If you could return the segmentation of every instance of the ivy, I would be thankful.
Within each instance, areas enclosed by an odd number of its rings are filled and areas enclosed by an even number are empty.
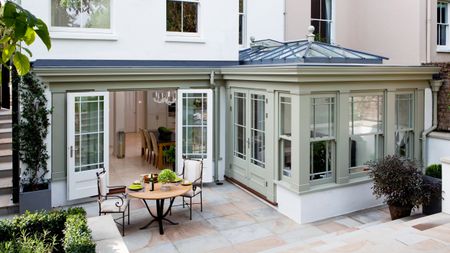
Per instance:
[[[47,107],[47,99],[45,95],[45,85],[40,81],[30,72],[21,78],[19,86],[19,92],[22,108],[20,121],[15,127],[19,137],[15,148],[19,148],[19,156],[21,161],[26,167],[22,174],[22,184],[24,187],[24,191],[30,191],[37,190],[47,183],[45,177],[49,171],[47,167],[47,161],[49,157],[45,141],[48,134],[48,129],[50,124],[49,119],[51,112]]]

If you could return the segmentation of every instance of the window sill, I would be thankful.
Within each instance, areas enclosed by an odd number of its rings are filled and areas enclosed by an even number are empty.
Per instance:
[[[299,195],[304,195],[312,193],[330,190],[360,184],[371,182],[373,180],[368,177],[361,177],[352,179],[347,183],[340,184],[334,183],[326,183],[314,185],[310,185],[309,189],[308,190],[300,191],[296,190],[294,186],[291,183],[283,181],[276,181],[275,184],[288,190]]]
[[[69,32],[55,31],[51,31],[49,36],[53,39],[68,40],[93,40],[112,41],[116,41],[119,39],[118,38],[115,34],[111,33],[95,33],[75,32]]]
[[[441,53],[450,53],[450,46],[437,46],[436,52]]]
[[[166,36],[165,40],[166,42],[185,43],[196,43],[203,44],[206,42],[205,41],[199,34],[195,34],[175,33],[167,33]]]

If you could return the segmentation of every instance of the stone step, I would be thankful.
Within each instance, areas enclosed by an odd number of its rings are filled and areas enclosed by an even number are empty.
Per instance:
[[[0,127],[0,139],[5,138],[11,138],[12,136],[12,130],[11,128],[7,128],[1,129]]]
[[[0,141],[0,150],[8,149],[12,149],[12,138],[1,138]]]
[[[0,120],[11,120],[12,118],[11,110],[5,109],[1,109],[0,112]]]
[[[0,163],[2,163],[11,162],[12,160],[12,150],[0,150]]]
[[[6,162],[4,163],[0,163],[0,178],[9,177],[13,176],[12,175],[12,163],[10,162]]]
[[[0,194],[0,216],[3,215],[5,215],[17,213],[19,212],[19,208],[18,204],[14,204],[11,199],[12,198],[11,194]]]
[[[0,129],[11,128],[12,128],[12,121],[9,119],[5,119],[7,120],[0,120]]]
[[[0,194],[12,194],[12,177],[3,177],[5,178],[0,178]]]

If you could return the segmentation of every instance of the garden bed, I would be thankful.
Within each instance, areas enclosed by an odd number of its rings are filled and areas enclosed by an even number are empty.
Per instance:
[[[26,213],[11,220],[0,220],[0,252],[37,252],[41,253],[62,252],[76,253],[81,252],[86,253],[95,252],[95,244],[92,240],[91,232],[87,225],[86,213],[84,209],[80,208],[73,208],[66,210],[56,210],[48,212],[45,211],[33,213]]]

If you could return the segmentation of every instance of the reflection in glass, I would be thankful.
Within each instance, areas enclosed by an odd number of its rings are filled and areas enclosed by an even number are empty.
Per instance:
[[[202,159],[206,158],[207,150],[207,93],[184,93],[182,101],[183,104],[182,117],[183,126],[182,124],[183,137],[182,152],[185,158]]]
[[[251,162],[254,164],[264,168],[265,166],[265,96],[261,95],[251,94],[251,129],[250,127],[251,135]]]
[[[291,116],[292,118],[291,109],[291,98],[287,97],[280,97],[280,135],[292,136],[291,135]]]
[[[291,177],[291,173],[292,169],[291,164],[291,156],[292,158],[291,149],[291,141],[289,140],[281,139],[280,142],[280,155],[279,153],[280,161],[280,166],[282,169],[282,175],[284,176]]]
[[[350,130],[349,134],[352,135],[378,133],[383,131],[383,103],[383,96],[379,95],[374,96],[356,96],[350,97],[350,120],[349,124]]]
[[[246,121],[245,123],[246,117],[246,93],[235,92],[234,95],[234,156],[246,160]]]
[[[332,177],[332,172],[334,152],[334,141],[319,141],[317,142],[313,142],[309,145],[311,145],[310,172],[310,180],[316,180],[328,178]]]
[[[111,28],[111,9],[110,0],[86,1],[68,1],[64,4],[59,0],[51,0],[51,25],[55,27],[71,27],[86,28],[107,29]]]
[[[330,97],[324,98],[312,98],[311,117],[311,138],[317,138],[334,137],[334,98]]]

